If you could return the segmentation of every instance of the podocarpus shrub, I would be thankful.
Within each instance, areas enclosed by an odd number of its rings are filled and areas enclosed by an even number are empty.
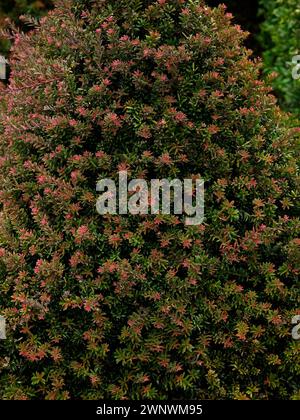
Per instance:
[[[291,319],[299,310],[299,180],[297,164],[297,132],[289,130],[287,119],[275,105],[275,100],[259,77],[260,65],[251,61],[242,45],[244,35],[238,27],[231,26],[229,17],[222,8],[210,9],[198,1],[64,1],[42,21],[41,26],[35,33],[18,37],[13,52],[10,88],[2,89],[0,185],[1,212],[0,233],[0,313],[7,319],[7,340],[0,343],[0,397],[7,399],[181,398],[240,399],[299,398],[299,343],[291,337]],[[205,222],[199,226],[185,226],[183,217],[171,215],[101,215],[96,212],[96,181],[103,178],[117,179],[120,169],[127,169],[130,178],[188,178],[200,176],[205,180]]]
[[[7,26],[5,21],[8,17],[15,25],[21,26],[22,30],[31,29],[31,26],[29,26],[20,21],[20,16],[26,14],[31,16],[35,18],[38,18],[45,14],[47,10],[53,6],[52,0],[0,0],[0,28],[3,28]],[[0,44],[0,50],[1,54],[7,54],[11,45],[10,41],[3,42],[3,40]]]
[[[283,107],[291,112],[295,113],[298,118],[300,117],[300,79],[293,79],[292,74],[293,69],[296,63],[293,63],[293,57],[300,55],[300,6],[298,0],[288,0],[284,1],[280,0],[260,0],[262,13],[265,20],[262,26],[261,37],[261,42],[265,50],[263,56],[267,73],[271,73],[275,71],[278,75],[273,82],[273,86]]]
[[[207,5],[211,7],[215,7],[221,4],[225,4],[227,8],[227,11],[233,14],[233,22],[237,24],[241,25],[243,30],[249,32],[248,36],[245,41],[245,45],[252,50],[254,55],[261,56],[263,51],[261,43],[259,41],[258,36],[260,32],[260,25],[262,21],[262,14],[258,14],[259,6],[259,0],[245,0],[241,1],[233,0],[207,0]]]

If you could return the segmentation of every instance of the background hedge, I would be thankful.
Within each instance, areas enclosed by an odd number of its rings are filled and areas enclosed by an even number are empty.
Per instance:
[[[266,73],[277,72],[279,76],[273,80],[273,86],[283,107],[291,112],[295,113],[298,118],[300,115],[300,79],[293,81],[292,74],[292,69],[294,65],[292,61],[293,56],[300,55],[300,4],[298,0],[261,0],[261,12],[264,18],[261,28],[260,40],[264,50],[263,56]]]

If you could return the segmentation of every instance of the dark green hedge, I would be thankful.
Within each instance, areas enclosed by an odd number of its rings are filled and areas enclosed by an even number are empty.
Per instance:
[[[261,0],[261,12],[264,18],[264,22],[261,27],[262,32],[260,39],[265,51],[263,56],[266,72],[269,73],[276,71],[278,75],[273,82],[273,86],[279,98],[281,106],[300,117],[300,79],[296,80],[292,79],[292,69],[295,64],[292,63],[293,57],[300,54],[300,4],[299,0]]]

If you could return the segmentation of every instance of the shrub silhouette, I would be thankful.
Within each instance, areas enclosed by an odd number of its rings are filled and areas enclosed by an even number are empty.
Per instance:
[[[266,399],[275,398],[299,398],[299,345],[291,336],[291,319],[299,310],[299,221],[298,130],[289,128],[289,121],[276,105],[268,87],[259,79],[260,63],[251,61],[243,45],[244,33],[232,24],[223,7],[210,9],[200,1],[99,1],[61,1],[35,32],[17,37],[11,58],[12,72],[10,86],[1,90],[0,231],[0,313],[7,319],[7,340],[0,342],[0,396],[5,399],[190,398]],[[131,178],[203,178],[205,182],[205,222],[199,226],[185,226],[182,216],[169,215],[99,215],[96,211],[96,182],[103,178],[117,179],[121,169],[127,169]]]

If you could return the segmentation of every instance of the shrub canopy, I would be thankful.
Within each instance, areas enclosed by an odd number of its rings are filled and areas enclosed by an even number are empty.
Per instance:
[[[223,7],[210,9],[200,1],[167,0],[151,1],[66,1],[41,21],[41,27],[30,34],[17,36],[12,57],[12,75],[9,87],[1,92],[0,192],[1,208],[0,231],[0,312],[7,320],[7,340],[0,343],[0,397],[6,399],[190,398],[268,399],[273,398],[299,398],[299,344],[291,338],[291,319],[299,310],[299,272],[300,268],[298,140],[297,130],[288,128],[288,120],[277,107],[268,87],[259,78],[261,64],[250,60],[248,51],[242,46],[244,35],[240,28],[232,25]],[[120,169],[127,169],[131,178],[162,179],[202,177],[205,181],[205,222],[199,226],[185,226],[181,217],[172,215],[125,216],[99,215],[96,211],[96,181],[103,178],[116,179]]]
[[[51,0],[0,0],[0,27],[3,28],[7,26],[6,21],[7,18],[12,21],[15,25],[21,26],[22,30],[27,30],[33,28],[29,25],[26,25],[24,21],[22,23],[19,19],[21,15],[27,14],[34,18],[38,18],[42,16],[47,10],[53,6],[53,1]],[[7,54],[9,50],[11,45],[11,41],[5,41],[1,40],[0,45],[0,54]]]

